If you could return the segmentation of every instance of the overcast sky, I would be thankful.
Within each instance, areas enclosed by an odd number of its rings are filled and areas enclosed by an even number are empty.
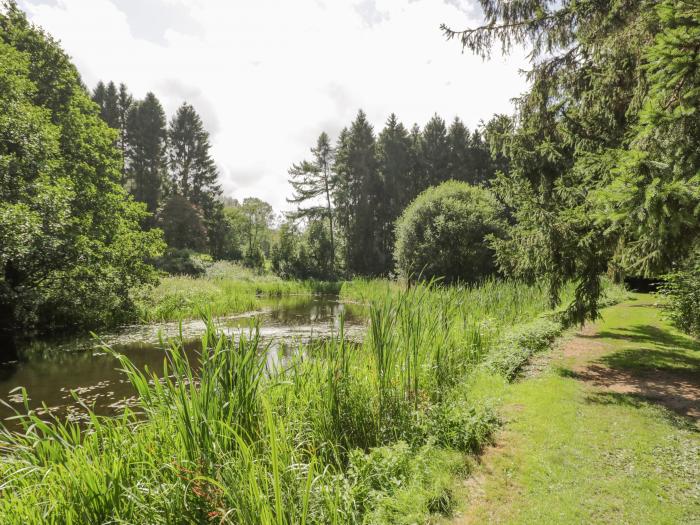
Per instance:
[[[459,115],[471,129],[494,113],[511,111],[510,99],[524,91],[525,81],[517,71],[525,65],[523,54],[493,58],[489,63],[462,51],[457,41],[446,42],[438,27],[443,22],[457,29],[481,23],[481,14],[475,0],[26,0],[18,2],[32,20],[60,40],[79,68],[85,83],[92,88],[99,79],[125,82],[138,99],[153,90],[163,104],[169,117],[184,100],[194,104],[212,137],[213,154],[220,169],[225,194],[240,198],[252,195],[267,200],[278,210],[289,209],[284,199],[292,192],[287,182],[288,166],[306,157],[320,131],[327,131],[335,140],[340,129],[351,122],[360,107],[364,109],[377,131],[392,111],[409,127],[416,121],[421,126],[436,112],[449,121]]]

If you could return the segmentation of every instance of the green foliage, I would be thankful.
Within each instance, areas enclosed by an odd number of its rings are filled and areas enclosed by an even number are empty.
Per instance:
[[[198,251],[204,251],[207,246],[207,233],[204,216],[200,209],[182,196],[175,194],[165,201],[157,216],[157,224],[163,231],[165,239],[169,247],[177,249],[188,249]]]
[[[43,330],[114,323],[127,318],[133,308],[130,296],[132,288],[155,279],[155,272],[143,260],[156,256],[162,248],[160,231],[142,232],[138,223],[147,216],[143,207],[129,200],[120,185],[120,158],[114,146],[115,135],[102,121],[68,58],[52,39],[30,25],[16,6],[11,3],[0,17],[0,50],[3,66],[0,73],[0,303],[2,330],[11,332],[41,324]]]
[[[700,47],[699,12],[696,3],[682,0],[601,2],[570,0],[555,3],[539,0],[520,1],[515,9],[502,0],[483,0],[482,5],[486,20],[483,26],[456,33],[442,26],[448,38],[458,37],[469,50],[486,57],[498,43],[506,53],[516,44],[531,47],[530,90],[517,100],[515,119],[495,121],[487,131],[492,153],[507,170],[494,186],[499,197],[512,212],[514,224],[507,239],[494,244],[502,270],[525,279],[548,278],[553,307],[558,303],[560,286],[573,279],[579,282],[575,299],[568,311],[570,321],[597,317],[602,287],[599,276],[609,270],[652,276],[667,271],[674,262],[682,261],[698,234],[698,142],[700,130],[695,113],[700,97],[700,77],[697,66]]]
[[[487,242],[487,237],[503,237],[505,227],[500,206],[488,190],[460,182],[449,181],[424,192],[406,209],[396,225],[396,240],[395,254],[398,269],[404,277],[430,279],[435,277],[444,278],[446,282],[475,282],[493,273],[495,269],[493,253]]]
[[[157,268],[173,275],[185,275],[195,277],[204,275],[206,271],[206,265],[200,254],[188,249],[180,249],[168,248],[162,256],[156,259],[154,263]]]
[[[149,92],[143,101],[138,101],[131,106],[126,117],[124,150],[125,156],[126,183],[135,200],[145,203],[147,210],[151,213],[155,213],[160,205],[167,165],[165,155],[167,138],[165,113],[159,101],[154,94]]]
[[[562,323],[551,319],[541,318],[528,324],[522,325],[504,335],[495,348],[488,356],[485,362],[485,366],[492,371],[501,375],[511,381],[521,368],[530,358],[532,354],[549,348],[553,341],[562,332]]]
[[[665,275],[660,290],[661,294],[666,298],[665,306],[670,317],[674,324],[683,331],[696,337],[700,336],[700,257],[695,253],[681,265],[672,272]]]
[[[286,222],[279,228],[277,242],[271,250],[271,260],[272,270],[278,275],[285,278],[332,280],[335,276],[334,270],[335,266],[331,258],[333,253],[331,236],[328,227],[322,222],[317,220],[310,222],[302,233],[292,222]]]
[[[20,418],[21,433],[0,432],[0,474],[4,481],[0,510],[2,523],[39,523],[45,511],[62,522],[94,522],[113,521],[163,523],[217,519],[224,523],[415,523],[451,513],[453,477],[464,465],[464,452],[477,451],[489,441],[497,423],[487,392],[475,392],[470,376],[496,339],[492,337],[515,319],[547,306],[543,291],[494,282],[484,290],[467,292],[474,302],[464,301],[465,290],[435,289],[422,285],[388,295],[371,305],[369,335],[361,345],[345,341],[342,323],[338,334],[328,340],[313,342],[302,351],[289,357],[282,367],[265,370],[269,352],[254,330],[235,338],[217,332],[211,323],[203,337],[199,366],[189,363],[179,338],[169,345],[162,378],[138,369],[123,356],[118,356],[139,398],[141,417],[129,412],[118,418],[91,417],[86,430],[75,423],[41,420],[34,413]],[[221,276],[209,278],[210,287],[224,286]]]

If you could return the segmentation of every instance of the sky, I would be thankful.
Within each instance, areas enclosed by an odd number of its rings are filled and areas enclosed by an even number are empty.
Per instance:
[[[325,130],[334,139],[362,108],[378,132],[393,111],[408,128],[416,122],[422,127],[435,112],[450,122],[457,115],[472,129],[495,113],[511,113],[511,99],[524,91],[527,84],[519,71],[527,66],[522,51],[503,58],[497,52],[489,62],[462,51],[458,41],[446,41],[438,27],[443,22],[458,30],[483,22],[476,0],[26,0],[18,2],[32,20],[54,36],[76,63],[84,81],[91,89],[99,80],[125,82],[136,99],[154,91],[170,117],[184,100],[194,105],[211,135],[212,154],[217,164],[225,194],[240,199],[251,195],[269,201],[278,212],[290,209],[285,199],[291,195],[287,171],[291,164],[307,157],[319,134]]]

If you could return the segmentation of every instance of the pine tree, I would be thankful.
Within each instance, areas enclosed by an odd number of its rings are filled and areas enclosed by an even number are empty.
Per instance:
[[[475,130],[471,136],[469,143],[472,164],[471,168],[474,175],[474,180],[469,182],[475,184],[483,184],[488,182],[494,177],[495,173],[494,167],[488,146],[483,139],[479,130]]]
[[[110,128],[119,129],[119,96],[116,85],[111,80],[107,85],[104,94],[104,98],[101,107],[100,115]]]
[[[447,138],[447,132],[445,121],[436,114],[429,120],[424,129],[422,135],[421,147],[422,161],[425,171],[426,181],[427,185],[432,186],[437,185],[444,181],[449,179],[448,163],[449,161],[449,148]]]
[[[460,119],[456,117],[450,126],[447,137],[449,148],[448,167],[449,177],[453,179],[466,182],[471,184],[475,184],[479,181],[477,175],[474,171],[474,159],[472,153],[470,141],[471,137],[470,132]]]
[[[117,99],[117,119],[119,134],[117,145],[122,154],[122,183],[126,184],[126,173],[127,169],[126,160],[126,150],[127,146],[126,141],[126,132],[127,118],[130,108],[133,103],[133,97],[128,91],[127,87],[124,83],[120,83]]]
[[[204,129],[202,120],[191,105],[183,103],[169,123],[168,136],[169,192],[182,195],[196,205],[204,209],[220,196],[221,189],[218,183],[218,173],[214,162],[210,155],[209,133]]]
[[[412,199],[429,186],[428,185],[425,167],[423,163],[422,148],[422,133],[420,128],[416,122],[411,129],[409,138],[410,140],[410,150],[411,166],[410,171],[411,181],[408,187]]]
[[[386,123],[385,127],[379,135],[377,143],[377,153],[378,169],[382,187],[382,196],[379,202],[378,216],[379,224],[379,246],[383,257],[381,273],[389,273],[393,268],[394,223],[403,210],[415,196],[412,192],[412,141],[407,130],[398,120],[396,115],[392,113]]]
[[[376,151],[376,144],[373,130],[364,113],[361,109],[349,130],[342,132],[336,154],[335,170],[339,188],[336,194],[336,207],[339,208],[342,223],[345,228],[345,249],[346,269],[352,273],[364,275],[376,275],[381,273],[383,267],[381,250],[377,241],[378,220],[377,211],[381,198],[381,185],[377,170]]]
[[[213,253],[217,251],[216,247],[223,243],[214,234],[222,230],[219,223],[224,220],[223,207],[220,198],[222,191],[218,181],[218,171],[210,154],[209,134],[204,128],[201,118],[191,105],[183,102],[170,122],[168,130],[168,147],[167,151],[169,174],[165,190],[169,195],[178,194],[203,211]]]
[[[332,175],[334,152],[327,134],[323,131],[318,138],[316,147],[311,149],[313,160],[295,164],[289,169],[290,183],[294,190],[294,196],[286,201],[297,205],[297,209],[290,217],[295,218],[305,218],[311,220],[319,218],[327,218],[330,237],[330,251],[331,271],[333,271],[335,256],[335,249],[333,211],[331,199],[335,188],[335,179]],[[302,204],[311,201],[311,206],[301,207]],[[318,203],[319,198],[324,200],[322,204]]]
[[[106,89],[104,82],[100,80],[97,84],[93,91],[92,100],[98,105],[100,109],[100,114],[105,103]]]
[[[143,101],[138,101],[132,105],[126,118],[125,134],[126,158],[128,186],[132,194],[137,201],[146,203],[147,209],[153,215],[157,210],[160,203],[163,181],[166,174],[166,148],[167,138],[165,113],[160,103],[154,94],[149,92]]]

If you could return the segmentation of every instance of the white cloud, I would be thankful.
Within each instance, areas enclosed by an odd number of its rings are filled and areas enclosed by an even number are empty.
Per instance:
[[[517,72],[525,63],[522,54],[487,62],[461,51],[457,42],[446,42],[438,28],[441,22],[460,28],[479,24],[469,1],[449,0],[237,0],[26,0],[20,3],[31,19],[59,39],[75,61],[87,85],[92,86],[100,79],[125,82],[138,98],[153,90],[161,100],[170,116],[185,98],[195,106],[212,134],[213,152],[221,171],[225,190],[237,198],[253,195],[269,201],[277,210],[288,208],[284,198],[292,193],[287,181],[287,167],[306,156],[317,135],[324,130],[335,135],[363,107],[377,129],[392,111],[408,126],[424,123],[436,112],[449,120],[458,115],[472,128],[495,112],[510,112],[510,99],[524,90],[525,82]]]

